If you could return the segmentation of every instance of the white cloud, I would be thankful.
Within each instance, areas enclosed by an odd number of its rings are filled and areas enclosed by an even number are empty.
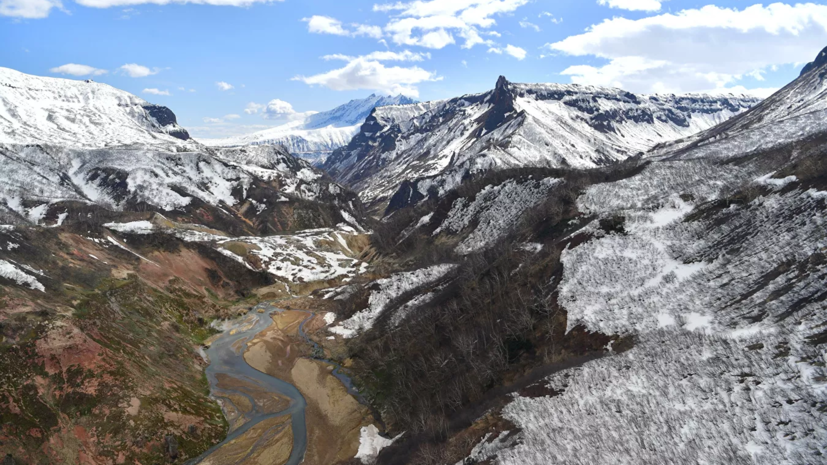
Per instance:
[[[248,103],[244,111],[247,114],[251,115],[260,113],[262,118],[270,120],[294,121],[303,119],[316,112],[296,112],[291,103],[278,99],[274,99],[265,104],[260,104],[253,102]],[[224,120],[231,120],[240,118],[239,115],[232,114],[224,116]]]
[[[290,103],[279,99],[272,99],[265,107],[262,113],[262,117],[266,119],[290,119],[292,116],[297,114]]]
[[[598,4],[612,8],[634,11],[646,11],[651,12],[660,10],[662,5],[661,1],[657,0],[598,0]]]
[[[303,18],[301,21],[308,22],[308,32],[319,34],[327,34],[350,37],[364,36],[376,39],[381,39],[383,35],[382,28],[378,26],[359,24],[352,24],[350,29],[346,28],[341,21],[331,17],[318,15],[315,15],[309,18]]]
[[[341,59],[349,62],[344,67],[310,77],[298,76],[292,79],[304,82],[310,85],[320,85],[337,91],[352,90],[373,90],[393,94],[401,94],[417,98],[419,94],[416,84],[424,82],[442,80],[436,74],[417,67],[387,67],[380,61],[418,61],[425,58],[430,58],[429,54],[417,54],[406,51],[401,53],[391,52],[376,52],[360,57],[349,57],[342,55],[323,57],[330,59]]]
[[[519,22],[520,27],[528,29],[532,29],[536,31],[536,32],[540,32],[541,30],[540,26],[530,22],[526,18]]]
[[[549,21],[553,23],[554,24],[559,24],[563,22],[563,18],[556,18],[552,13],[545,11],[540,13],[538,16],[540,18],[549,18]]]
[[[749,75],[754,78],[774,66],[809,62],[827,42],[827,6],[809,3],[792,5],[775,3],[767,6],[755,5],[741,10],[711,6],[638,19],[612,18],[590,27],[586,32],[545,46],[552,52],[578,56],[591,56],[609,60],[606,64],[598,66],[574,65],[564,71],[575,83],[614,86],[637,92],[684,92],[725,91],[738,88],[736,83]]]
[[[367,55],[359,57],[355,57],[341,54],[326,55],[321,58],[327,61],[334,60],[348,61],[349,62],[361,58],[366,60],[381,61],[403,61],[420,62],[431,58],[430,53],[416,53],[408,50],[401,51],[403,52],[379,51],[373,52]]]
[[[79,64],[70,63],[50,69],[50,72],[55,73],[74,76],[96,76],[106,74],[108,71],[102,69],[98,69],[90,66]]]
[[[234,86],[228,83],[223,81],[218,81],[220,82],[216,82],[216,86],[222,91],[226,91],[230,90],[234,88]]]
[[[243,111],[247,114],[256,114],[258,113],[265,108],[265,105],[259,104],[253,102],[249,102]]]
[[[220,118],[216,118],[206,117],[202,119],[205,123],[214,124],[220,123],[223,122]]]
[[[143,88],[143,93],[161,96],[169,96],[171,95],[169,91],[167,90],[160,90],[156,88],[145,88],[144,90]]]
[[[0,16],[4,16],[34,19],[44,18],[48,16],[52,8],[64,9],[60,0],[0,0]]]
[[[437,49],[456,43],[455,34],[464,41],[463,48],[471,48],[478,44],[494,45],[481,37],[497,24],[494,16],[511,13],[529,2],[529,0],[463,0],[455,1],[433,0],[419,0],[409,3],[399,3],[374,5],[374,11],[396,14],[384,28],[396,45],[419,46]]]
[[[131,77],[136,78],[146,77],[152,75],[157,74],[160,70],[156,68],[151,69],[145,66],[140,65],[133,63],[129,64],[125,64],[118,69],[125,74]]]
[[[233,120],[241,118],[241,116],[237,114],[228,114],[224,116],[224,120]]]
[[[258,3],[264,3],[279,2],[284,0],[79,0],[75,2],[85,7],[103,8],[131,6],[145,4],[161,5],[172,4],[198,4],[222,6],[246,7]],[[58,0],[0,0],[0,16],[5,16],[36,19],[47,17],[53,8],[63,10],[62,2]]]
[[[500,54],[500,55],[504,53],[510,55],[518,60],[522,60],[526,58],[527,53],[524,49],[508,44],[505,48],[493,47],[489,48],[488,52],[491,53]]]

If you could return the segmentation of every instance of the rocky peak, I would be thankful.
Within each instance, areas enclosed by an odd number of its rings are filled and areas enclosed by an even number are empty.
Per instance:
[[[801,72],[800,77],[812,70],[820,67],[827,64],[827,47],[825,47],[818,55],[814,61],[809,63],[805,65]]]
[[[486,131],[490,131],[496,128],[504,122],[507,115],[514,111],[514,97],[511,84],[504,76],[500,76],[497,81],[496,85],[491,97],[492,108],[486,119],[484,127]]]

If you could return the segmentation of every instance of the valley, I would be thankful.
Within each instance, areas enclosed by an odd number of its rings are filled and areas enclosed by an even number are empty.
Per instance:
[[[376,96],[307,117],[293,129],[347,131],[346,144],[309,149],[327,158],[315,164],[296,156],[296,147],[263,133],[229,141],[193,141],[170,110],[101,83],[31,76],[0,67],[0,177],[0,446],[7,464],[368,464],[823,463],[827,448],[827,123],[827,63],[821,54],[797,79],[765,100],[742,96],[644,95],[593,86],[512,83],[502,76],[488,92],[432,102]]]

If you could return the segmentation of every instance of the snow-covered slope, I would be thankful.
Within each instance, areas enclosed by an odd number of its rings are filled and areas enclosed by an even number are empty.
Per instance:
[[[514,84],[501,77],[493,91],[429,104],[384,107],[375,110],[349,145],[336,151],[323,166],[335,178],[356,188],[369,201],[389,199],[405,181],[424,180],[415,186],[420,195],[427,195],[429,189],[448,190],[470,173],[514,167],[565,167],[586,168],[604,165],[644,152],[659,143],[690,135],[718,124],[758,103],[757,99],[741,96],[665,95],[649,96],[636,95],[621,90],[572,85],[548,84]]]
[[[343,215],[358,216],[358,198],[303,160],[297,159],[280,146],[225,148],[208,148],[194,141],[184,141],[172,136],[189,137],[175,122],[175,116],[169,109],[152,105],[128,93],[97,83],[31,76],[0,68],[0,156],[3,160],[0,170],[0,220],[7,223],[57,224],[68,216],[72,222],[79,218],[77,210],[103,209],[111,212],[152,210],[190,215],[197,213],[206,217],[197,221],[227,223],[249,230],[249,226],[280,231],[305,225],[309,227],[332,226],[343,221]],[[321,204],[312,212],[286,208],[294,200],[313,201]],[[346,212],[331,215],[327,208]]]
[[[332,151],[348,144],[353,136],[358,133],[360,126],[374,108],[390,105],[412,104],[416,102],[404,96],[378,96],[373,94],[367,98],[354,100],[328,111],[313,114],[300,121],[296,121],[272,128],[241,136],[223,139],[200,139],[204,144],[212,146],[283,145],[293,154],[317,163],[323,162]]]
[[[177,125],[176,117],[168,108],[152,104],[131,94],[101,83],[26,75],[17,71],[0,67],[0,143],[11,144],[45,143],[80,148],[98,148],[112,146],[136,144],[176,144],[189,139],[187,131]]]
[[[823,463],[827,447],[827,387],[825,323],[827,319],[827,269],[824,265],[827,248],[827,164],[823,163],[824,125],[815,123],[824,117],[824,85],[827,63],[816,61],[801,77],[747,113],[686,141],[658,148],[658,159],[638,174],[622,181],[592,186],[577,201],[580,212],[599,219],[623,218],[622,232],[601,233],[597,220],[584,230],[592,232],[589,241],[562,251],[563,277],[558,289],[559,303],[566,311],[568,331],[579,326],[598,333],[633,336],[636,345],[625,353],[608,356],[545,378],[540,384],[555,394],[541,397],[516,396],[502,413],[520,432],[477,448],[476,459],[499,464],[527,463],[618,464],[657,463]]]

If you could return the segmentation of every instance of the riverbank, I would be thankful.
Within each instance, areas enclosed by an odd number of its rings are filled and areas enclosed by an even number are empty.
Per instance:
[[[369,410],[348,392],[348,387],[334,373],[334,366],[314,357],[325,350],[311,341],[326,339],[315,335],[326,327],[325,312],[316,313],[308,310],[284,310],[261,303],[241,319],[233,323],[234,327],[211,339],[208,351],[210,362],[206,372],[215,397],[219,399],[231,428],[227,439],[203,455],[198,463],[206,465],[243,464],[289,464],[328,465],[351,460],[358,452],[362,427],[370,426],[374,420]]]
[[[305,333],[311,334],[321,330],[326,326],[324,315],[306,311],[285,310],[271,313],[273,324],[251,340],[244,356],[246,361],[256,369],[294,385],[303,395],[307,403],[305,414],[307,429],[307,452],[303,464],[314,465],[328,465],[353,458],[358,450],[361,427],[372,424],[373,419],[368,409],[347,392],[347,388],[332,373],[334,367],[322,361],[310,359],[313,347],[301,336],[300,330],[303,326]]]

